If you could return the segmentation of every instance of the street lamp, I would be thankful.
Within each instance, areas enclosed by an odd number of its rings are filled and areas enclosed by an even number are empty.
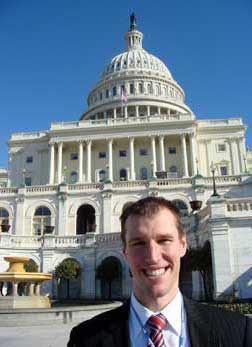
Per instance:
[[[219,197],[220,195],[217,193],[215,179],[215,172],[216,168],[213,163],[212,161],[210,168],[211,172],[212,172],[213,182],[213,194],[211,196],[215,197]]]

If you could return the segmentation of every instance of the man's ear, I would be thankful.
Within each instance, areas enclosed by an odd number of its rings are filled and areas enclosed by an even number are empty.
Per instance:
[[[186,234],[185,234],[181,237],[180,241],[181,249],[180,256],[182,257],[186,254],[187,248],[187,241]]]

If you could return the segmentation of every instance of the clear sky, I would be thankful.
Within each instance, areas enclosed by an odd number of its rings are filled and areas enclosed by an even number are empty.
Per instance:
[[[137,16],[138,28],[144,35],[143,47],[148,51],[162,59],[168,67],[176,81],[181,85],[186,94],[186,101],[199,119],[237,117],[242,117],[248,126],[247,135],[247,145],[251,148],[252,74],[252,0],[151,0],[86,1],[82,0],[0,0],[0,117],[1,121],[0,140],[0,167],[6,167],[8,163],[8,148],[5,143],[13,132],[48,130],[52,121],[68,121],[77,120],[86,108],[87,95],[97,81],[106,64],[117,54],[125,50],[124,35],[129,28],[129,16],[133,10]]]

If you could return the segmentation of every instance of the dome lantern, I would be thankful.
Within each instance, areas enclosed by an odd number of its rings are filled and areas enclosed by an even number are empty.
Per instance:
[[[136,18],[133,12],[130,17],[130,31],[126,33],[125,37],[127,44],[128,48],[128,52],[129,50],[140,49],[142,48],[142,44],[143,34],[139,31],[137,29]]]

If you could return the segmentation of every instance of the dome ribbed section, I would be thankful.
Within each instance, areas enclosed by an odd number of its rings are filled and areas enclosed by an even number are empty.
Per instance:
[[[166,79],[171,80],[172,76],[170,72],[163,62],[158,58],[141,48],[142,49],[131,49],[116,56],[112,59],[105,69],[101,77],[101,80],[112,78],[116,74],[124,73],[129,72],[127,73],[147,74]]]

